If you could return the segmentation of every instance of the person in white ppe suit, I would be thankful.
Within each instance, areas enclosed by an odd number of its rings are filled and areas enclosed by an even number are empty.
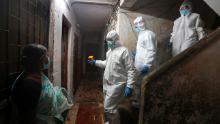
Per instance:
[[[132,91],[134,83],[135,69],[134,67],[132,58],[127,48],[123,46],[119,43],[119,36],[116,31],[113,30],[108,33],[106,37],[107,42],[109,50],[108,51],[106,55],[106,60],[102,61],[103,60],[91,60],[90,63],[92,63],[99,67],[104,68],[105,68],[103,80],[104,103],[105,118],[105,122],[109,124],[120,124],[120,117],[119,113],[117,109],[118,104],[122,101],[124,97],[129,97],[132,95]]]
[[[138,17],[134,20],[135,30],[138,34],[138,38],[136,48],[135,63],[135,67],[137,71],[137,80],[136,84],[134,88],[134,94],[132,104],[134,107],[139,108],[140,104],[140,103],[141,83],[144,76],[154,69],[156,64],[155,60],[156,58],[157,44],[156,37],[155,33],[147,29],[145,23],[145,21],[142,16]]]
[[[170,46],[169,44],[170,48],[172,45],[172,55],[173,57],[190,47],[200,40],[205,36],[205,32],[203,26],[204,26],[199,14],[195,13],[192,13],[192,4],[190,1],[186,0],[185,0],[180,7],[179,12],[180,10],[181,17],[180,17],[174,21],[173,32],[171,33]]]

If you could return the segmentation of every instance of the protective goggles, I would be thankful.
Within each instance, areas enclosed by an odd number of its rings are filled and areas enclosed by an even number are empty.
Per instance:
[[[189,10],[190,8],[190,6],[186,5],[185,6],[181,6],[180,9],[181,10]]]

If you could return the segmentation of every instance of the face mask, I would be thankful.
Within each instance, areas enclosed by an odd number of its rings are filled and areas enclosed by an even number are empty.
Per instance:
[[[134,30],[137,34],[138,33],[141,31],[140,28],[139,29],[136,25],[134,28]]]
[[[135,24],[136,26],[139,30],[140,31],[144,31],[146,27],[145,28],[145,23],[142,21],[139,22]]]
[[[114,47],[114,43],[111,41],[107,41],[107,45],[109,49],[112,49]]]
[[[51,61],[49,57],[47,57],[48,61],[48,63],[46,65],[44,62],[43,66],[43,69],[48,69],[51,63]]]
[[[187,9],[182,9],[184,10],[180,10],[180,14],[184,16],[187,16],[185,15],[189,14],[190,11]]]

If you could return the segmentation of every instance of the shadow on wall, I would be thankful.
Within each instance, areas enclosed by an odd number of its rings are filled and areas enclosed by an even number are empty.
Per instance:
[[[135,12],[140,13],[153,16],[154,17],[162,18],[170,20],[175,20],[179,15],[178,10],[181,3],[181,0],[160,0],[154,1],[156,0],[150,0],[144,1],[138,0],[130,10],[133,11],[137,11]]]

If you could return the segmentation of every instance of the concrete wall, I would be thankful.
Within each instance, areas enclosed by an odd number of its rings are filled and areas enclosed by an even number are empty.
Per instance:
[[[157,62],[158,66],[162,65],[165,62],[171,58],[171,51],[165,47],[165,43],[169,41],[173,26],[173,21],[179,17],[180,16],[179,11],[179,7],[181,3],[181,1],[171,0],[162,0],[165,2],[155,2],[154,0],[150,0],[144,1],[138,0],[131,8],[127,8],[122,6],[118,13],[118,16],[116,28],[119,33],[120,37],[120,41],[131,51],[135,50],[136,43],[137,39],[137,35],[138,34],[133,31],[133,23],[134,19],[138,16],[140,16],[144,17],[146,24],[147,28],[152,31],[156,34],[158,51],[157,52]],[[207,29],[212,29],[213,26],[215,22],[216,16],[212,9],[207,6],[203,1],[199,1],[193,0],[194,6],[194,12],[200,13],[202,18],[204,21],[206,25]]]
[[[129,50],[134,51],[136,47],[136,43],[138,35],[138,34],[134,32],[133,27],[134,27],[133,23],[134,19],[138,16],[142,16],[144,17],[146,21],[146,25],[148,29],[156,33],[157,43],[158,50],[157,53],[157,63],[160,65],[169,59],[170,55],[170,51],[165,49],[165,42],[168,41],[169,41],[170,34],[172,30],[172,21],[161,18],[156,17],[149,15],[144,14],[136,12],[129,11],[121,9],[119,12],[118,17],[117,31],[118,31],[120,36],[120,40]]]
[[[211,0],[213,1],[207,0],[203,0],[217,13],[220,17],[220,10],[219,5],[220,7],[220,1],[218,0]]]
[[[67,86],[68,92],[72,93],[73,83],[73,71],[74,59],[73,61],[74,53],[74,33],[76,33],[80,38],[80,34],[78,30],[75,25],[76,25],[76,22],[75,17],[68,0],[52,0],[51,3],[50,31],[49,46],[50,46],[49,49],[51,58],[53,58],[53,64],[50,70],[51,70],[52,74],[50,77],[52,78],[54,84],[60,86],[61,86],[61,52],[62,34],[62,30],[63,18],[65,17],[67,22],[69,23],[69,31],[68,36],[69,34],[68,41],[68,73]]]

